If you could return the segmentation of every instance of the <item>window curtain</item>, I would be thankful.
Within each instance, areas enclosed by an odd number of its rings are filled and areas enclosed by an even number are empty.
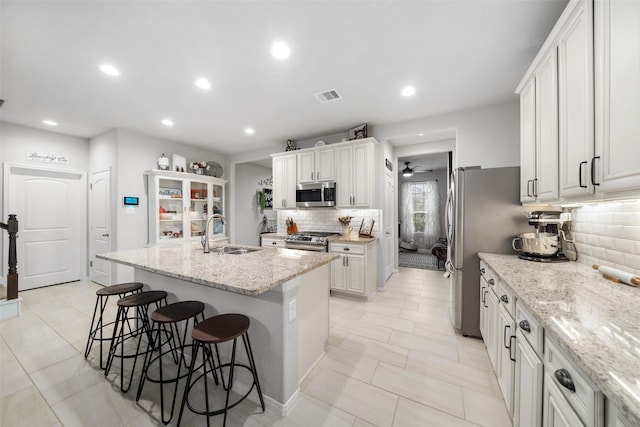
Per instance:
[[[440,236],[440,212],[438,186],[438,181],[427,181],[425,182],[406,182],[401,184],[401,194],[402,200],[400,205],[401,211],[401,240],[408,242],[424,242],[424,247],[429,248],[437,241]]]

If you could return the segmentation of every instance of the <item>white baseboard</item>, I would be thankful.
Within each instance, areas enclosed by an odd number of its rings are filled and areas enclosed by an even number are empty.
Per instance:
[[[21,306],[22,298],[18,297],[19,298],[8,300],[4,299],[0,301],[0,321],[20,316],[20,310]]]

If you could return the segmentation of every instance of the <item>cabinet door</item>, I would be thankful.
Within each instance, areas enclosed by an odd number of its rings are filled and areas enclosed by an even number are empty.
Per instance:
[[[640,123],[640,47],[640,1],[609,0],[595,2],[595,30],[597,45],[595,51],[597,56],[596,79],[596,155],[601,157],[596,162],[599,179],[598,192],[607,192],[633,190],[637,192],[640,188]]]
[[[485,279],[481,275],[480,280],[480,326],[479,324],[480,331],[486,346],[487,326],[487,308],[488,308],[486,300],[489,290]]]
[[[372,180],[371,168],[374,160],[370,143],[358,144],[353,147],[353,162],[352,166],[353,172],[353,192],[352,190],[353,201],[352,206],[365,208],[371,206],[371,194],[370,190],[373,184]]]
[[[188,212],[184,215],[188,215],[187,222],[189,229],[189,237],[196,239],[204,233],[206,223],[208,216],[212,213],[211,208],[212,194],[209,194],[212,190],[209,184],[205,182],[189,181],[189,189],[188,193],[189,207]]]
[[[286,155],[284,159],[285,175],[285,184],[284,190],[285,200],[284,207],[289,208],[296,208],[296,173],[297,163],[296,154]]]
[[[303,183],[316,182],[315,157],[313,151],[307,151],[309,152],[297,153],[297,184]]]
[[[521,427],[540,427],[542,423],[542,400],[543,364],[531,347],[520,333],[516,333],[516,372],[514,402],[514,426]]]
[[[580,427],[584,425],[571,406],[563,396],[554,383],[552,378],[547,376],[545,380],[544,393],[544,413],[543,426],[548,427]]]
[[[590,177],[590,167],[594,152],[593,71],[593,24],[592,9],[589,2],[583,1],[578,4],[572,12],[558,41],[558,68],[559,72],[558,85],[559,122],[560,174],[560,197],[567,197],[593,194],[593,187]]]
[[[352,206],[353,195],[352,191],[353,185],[353,149],[351,145],[346,147],[340,147],[336,149],[336,179],[337,207],[348,207]]]
[[[346,264],[346,256],[341,254],[339,258],[331,262],[331,289],[340,290],[344,291],[347,287],[346,282],[345,272]]]
[[[184,216],[186,212],[185,204],[189,196],[189,186],[185,184],[185,180],[179,179],[156,177],[157,182],[156,195],[158,201],[157,208],[153,213],[158,222],[158,225],[153,236],[150,235],[150,241],[153,237],[152,243],[174,241],[185,238],[185,220]]]
[[[489,290],[486,295],[485,299],[487,307],[486,310],[486,329],[487,327],[485,341],[490,361],[495,372],[498,363],[499,345],[500,343],[498,339],[498,299],[492,290]]]
[[[365,284],[365,263],[364,256],[358,256],[350,255],[346,257],[347,273],[348,277],[347,282],[347,290],[350,291],[364,294]]]
[[[224,204],[224,185],[212,184],[210,186],[210,199],[208,205],[208,215],[216,214],[225,215]],[[226,226],[221,220],[214,220],[210,225],[210,237],[213,239],[224,237],[226,233],[225,232]]]
[[[274,157],[272,162],[273,184],[273,189],[272,196],[274,209],[289,208],[295,207],[296,171],[296,154],[292,154]]]
[[[320,149],[315,151],[315,165],[316,181],[330,181],[335,180],[335,154],[334,156],[335,150],[332,148],[327,148],[325,149]]]
[[[542,62],[540,67],[536,74],[536,171],[534,185],[534,193],[538,201],[558,200],[558,108],[557,85],[557,51],[554,47]]]
[[[498,383],[503,395],[509,414],[513,417],[513,404],[515,367],[515,363],[512,359],[513,355],[515,349],[511,349],[515,341],[512,337],[515,333],[515,322],[507,311],[504,305],[500,304],[498,315],[498,344],[499,352],[496,372]]]
[[[535,177],[536,165],[536,121],[535,98],[535,79],[532,79],[522,92],[520,96],[521,155],[521,166],[520,193],[522,202],[532,202],[536,200],[533,191],[533,185]]]

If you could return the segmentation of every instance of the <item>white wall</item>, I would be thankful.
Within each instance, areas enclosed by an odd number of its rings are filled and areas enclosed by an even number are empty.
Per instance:
[[[232,243],[237,244],[259,246],[259,234],[261,230],[262,219],[265,214],[270,216],[274,215],[272,209],[267,209],[262,213],[257,205],[256,190],[264,188],[271,188],[263,185],[258,186],[258,182],[272,177],[272,169],[249,163],[244,163],[236,165],[235,172],[236,176],[235,183],[235,210],[234,221],[236,225],[236,232],[235,237]]]
[[[456,135],[454,165],[459,167],[480,165],[484,168],[491,168],[509,166],[519,166],[520,160],[519,105],[518,100],[492,106],[440,115],[383,125],[374,126],[372,134],[377,140],[384,140],[401,136],[412,135],[437,131],[443,129],[456,128]],[[396,147],[397,150],[405,147]]]
[[[87,139],[49,132],[5,122],[0,122],[0,163],[6,163],[19,164],[34,168],[42,168],[68,170],[86,172],[89,159],[89,145]],[[53,154],[66,157],[70,160],[68,164],[54,164],[26,160],[26,153],[31,151],[46,154]],[[9,212],[4,213],[4,171],[0,176],[0,212],[4,217],[1,222],[6,222]],[[3,247],[5,243],[0,243],[0,270],[3,283],[6,272],[7,260]],[[0,231],[0,242],[4,242],[7,237],[6,232]]]

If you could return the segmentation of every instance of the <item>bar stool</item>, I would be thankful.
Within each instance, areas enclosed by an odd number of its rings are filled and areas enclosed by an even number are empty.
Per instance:
[[[255,387],[257,391],[262,411],[266,410],[249,338],[248,331],[250,324],[249,318],[241,314],[222,314],[207,319],[195,326],[192,332],[192,336],[194,348],[177,424],[179,426],[181,421],[185,405],[193,412],[207,417],[207,426],[210,426],[210,416],[224,413],[223,427],[226,425],[227,414],[228,410],[236,406],[247,397]],[[191,383],[198,351],[202,346],[203,352],[203,357],[212,358],[211,343],[215,346],[218,367],[214,369],[210,366],[216,380],[215,369],[219,369],[223,388],[226,392],[225,404],[224,408],[210,411],[207,381],[207,365],[203,359],[202,366],[204,372]],[[246,394],[233,403],[229,404],[230,393],[233,386],[234,372],[236,367],[241,367],[250,371],[254,380]],[[189,401],[189,394],[192,388],[200,379],[204,379],[204,387],[205,411],[194,408]],[[231,358],[229,363],[221,364],[218,349],[218,344],[233,340]],[[235,362],[237,337],[242,337],[249,365],[249,366]],[[225,385],[222,367],[229,367],[228,383]]]
[[[198,301],[184,301],[163,306],[154,311],[150,317],[152,324],[152,338],[149,342],[135,401],[139,401],[146,381],[160,384],[160,401],[162,422],[167,425],[173,417],[179,381],[187,376],[189,366],[185,359],[185,350],[192,344],[186,344],[187,334],[190,322],[194,327],[205,319],[203,313],[205,305]],[[171,352],[178,369],[176,375],[167,378],[164,372],[163,356]],[[174,383],[171,407],[169,418],[165,420],[164,403],[164,385]],[[153,377],[148,371],[158,363],[159,377]],[[163,332],[178,338],[177,348],[173,339],[162,340]],[[179,322],[184,322],[184,329],[180,334],[179,327]],[[163,349],[163,344],[168,344],[169,349]],[[156,349],[159,353],[154,356]],[[170,331],[165,330],[168,326]],[[181,370],[184,365],[184,372]]]
[[[109,297],[117,295],[120,298],[124,298],[127,294],[140,292],[143,286],[141,282],[129,282],[100,288],[96,292],[97,297],[89,333],[85,349],[84,357],[87,358],[96,339],[100,342],[100,352],[99,361],[101,370],[106,368],[103,364],[103,341],[111,341],[113,336],[103,337],[103,328],[116,323],[114,322],[103,323],[103,316]],[[100,311],[98,313],[98,307],[100,307]],[[99,333],[99,337],[95,336]]]
[[[130,388],[137,362],[138,356],[147,354],[146,348],[141,350],[143,338],[146,336],[149,341],[151,341],[151,330],[148,315],[149,305],[154,304],[157,309],[166,304],[167,291],[146,291],[126,296],[117,301],[118,309],[110,348],[104,375],[108,376],[115,357],[121,358],[120,369],[120,389],[125,394]],[[127,386],[124,385],[124,369],[125,359],[134,359],[129,378],[129,382]],[[124,348],[127,341],[137,337],[136,352],[125,354]],[[135,319],[137,323],[137,327],[132,329],[129,322]],[[129,309],[135,309],[135,316],[129,316]],[[128,332],[125,332],[125,326],[129,326]],[[120,354],[116,354],[119,346]]]

